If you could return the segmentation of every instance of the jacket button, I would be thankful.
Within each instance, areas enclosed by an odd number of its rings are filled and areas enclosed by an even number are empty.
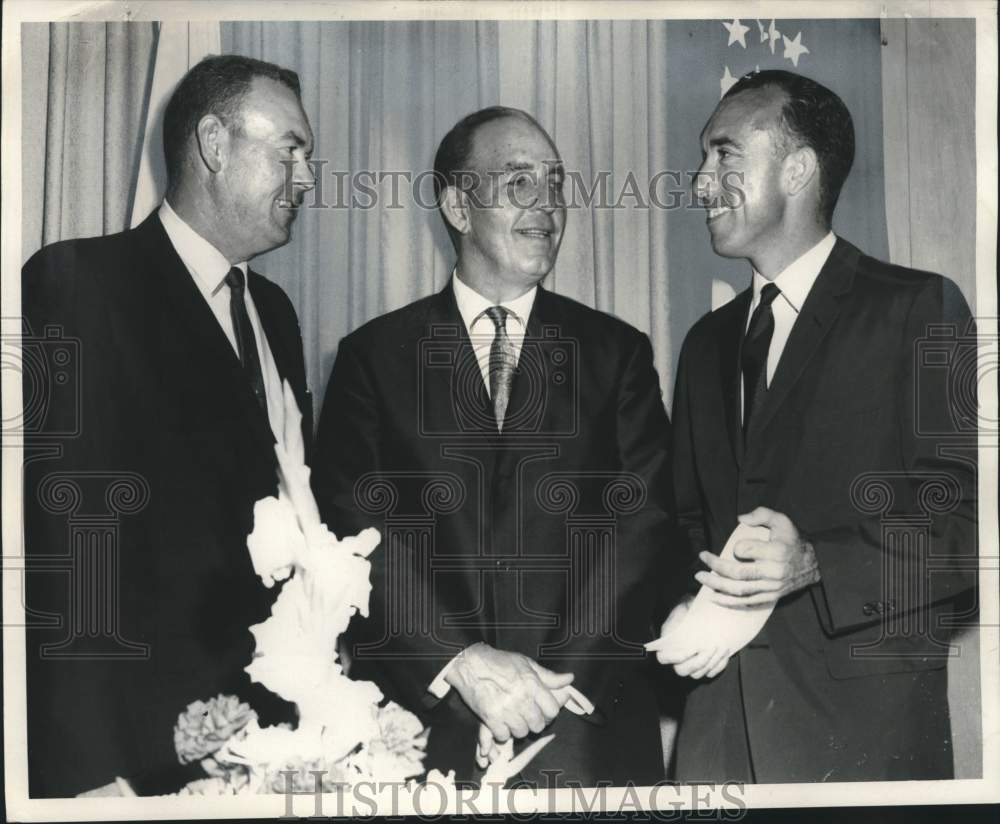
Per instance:
[[[871,603],[865,603],[862,609],[864,615],[869,616],[873,615],[875,611],[875,606]]]
[[[617,683],[617,687],[620,691],[621,690],[625,687],[623,681],[619,680]]]

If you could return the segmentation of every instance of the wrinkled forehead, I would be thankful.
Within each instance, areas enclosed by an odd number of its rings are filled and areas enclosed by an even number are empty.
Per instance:
[[[538,166],[561,164],[561,159],[557,149],[545,132],[528,120],[513,114],[481,125],[473,134],[470,166],[479,171],[501,170],[511,164]]]

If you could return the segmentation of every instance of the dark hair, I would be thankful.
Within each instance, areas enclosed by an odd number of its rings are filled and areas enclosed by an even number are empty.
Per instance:
[[[808,146],[816,152],[820,171],[820,212],[828,224],[831,220],[840,192],[852,166],[855,149],[855,138],[852,118],[841,98],[829,89],[809,78],[783,70],[766,70],[743,75],[724,96],[723,101],[746,91],[776,86],[785,93],[779,125],[793,148]]]
[[[469,172],[475,132],[482,126],[494,121],[512,117],[527,121],[540,130],[552,144],[551,139],[547,133],[533,117],[523,110],[498,105],[485,108],[469,114],[456,123],[442,140],[435,155],[433,181],[435,200],[439,208],[447,186],[460,186],[460,172]],[[445,225],[453,242],[457,248],[458,234],[445,218]]]
[[[163,126],[163,144],[168,178],[171,183],[175,182],[180,173],[188,140],[194,133],[200,120],[208,114],[215,114],[226,124],[241,125],[240,110],[243,99],[250,90],[254,77],[268,78],[287,86],[301,99],[301,90],[298,76],[295,72],[264,61],[238,55],[214,55],[206,57],[188,71],[174,91],[165,110]]]

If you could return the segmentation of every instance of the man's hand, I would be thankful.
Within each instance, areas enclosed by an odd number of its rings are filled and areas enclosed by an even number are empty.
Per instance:
[[[573,682],[573,673],[556,673],[545,668],[520,653],[498,650],[484,643],[477,643],[465,649],[457,658],[445,677],[446,681],[459,692],[463,700],[488,729],[497,743],[504,743],[512,736],[517,739],[527,736],[529,732],[540,733],[557,716],[569,693],[559,689]]]
[[[672,665],[678,676],[696,679],[715,677],[724,669],[730,657],[725,649],[712,649],[680,654],[669,648],[661,649],[658,640],[646,645],[648,650],[655,651],[658,662],[665,665]],[[693,600],[693,596],[689,595],[674,607],[661,627],[660,639],[667,639],[670,633],[677,630],[687,613]]]
[[[742,540],[734,546],[734,559],[725,559],[708,552],[700,552],[699,557],[711,570],[696,572],[695,579],[714,591],[713,598],[717,603],[731,607],[750,607],[773,603],[782,597],[819,581],[820,576],[814,549],[810,543],[802,539],[792,521],[785,515],[764,507],[759,507],[751,512],[739,516],[739,522],[752,526],[767,526],[770,530],[770,541]]]

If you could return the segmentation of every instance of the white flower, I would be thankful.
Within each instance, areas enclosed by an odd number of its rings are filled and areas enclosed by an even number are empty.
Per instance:
[[[245,736],[239,740],[232,740],[214,756],[218,762],[249,766],[254,769],[300,757],[318,757],[321,752],[320,731],[306,726],[293,730],[285,726],[278,726],[262,728],[254,721],[247,725]]]
[[[254,529],[247,539],[247,545],[255,572],[262,580],[266,587],[272,587],[276,581],[285,580],[291,573],[292,567],[305,553],[306,545],[294,509],[285,497],[269,497],[257,501],[254,508]]]
[[[435,768],[429,771],[425,779],[425,783],[440,785],[447,787],[455,787],[455,770],[451,770],[445,775]],[[417,782],[411,782],[415,784]]]

